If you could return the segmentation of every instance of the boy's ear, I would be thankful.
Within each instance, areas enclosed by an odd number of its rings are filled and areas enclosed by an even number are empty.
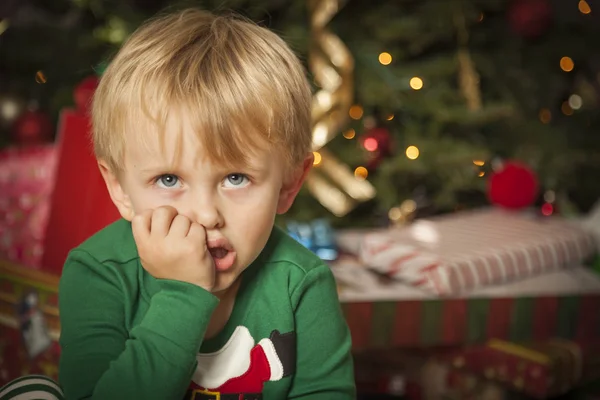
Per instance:
[[[290,209],[308,173],[313,166],[314,158],[314,154],[311,152],[304,160],[302,166],[295,171],[291,179],[286,180],[280,191],[276,213],[279,214],[284,214]]]
[[[134,215],[134,211],[128,195],[124,191],[121,184],[116,175],[108,166],[104,161],[100,160],[98,163],[99,168],[109,193],[111,199],[117,208],[122,217],[126,220],[131,221]]]

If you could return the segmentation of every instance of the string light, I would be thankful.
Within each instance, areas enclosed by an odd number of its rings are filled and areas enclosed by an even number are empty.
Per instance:
[[[363,145],[366,150],[372,152],[376,151],[378,148],[378,143],[376,139],[371,137],[365,139]]]
[[[405,214],[409,214],[415,211],[416,211],[417,205],[415,201],[411,199],[408,199],[403,202],[400,206],[401,211]]]
[[[583,104],[581,96],[577,95],[578,94],[574,94],[569,97],[568,102],[569,106],[574,110],[577,110],[581,108]]]
[[[580,0],[578,4],[578,8],[581,13],[586,15],[591,13],[591,8],[587,2],[587,1],[584,0]]]
[[[547,190],[543,195],[544,203],[541,208],[541,211],[542,215],[546,216],[550,216],[554,214],[555,210],[554,204],[556,200],[556,195],[555,191],[551,190]]]
[[[386,118],[387,121],[390,121],[394,119],[394,114],[389,114]]]
[[[392,55],[386,52],[381,52],[383,53],[380,53],[378,58],[380,63],[383,65],[389,65],[392,61]]]
[[[315,166],[320,164],[322,160],[322,157],[320,153],[318,152],[313,152],[314,158],[313,165],[315,165]]]
[[[415,146],[412,145],[407,147],[405,153],[408,159],[409,158],[410,160],[414,160],[418,158],[420,153],[418,148]]]
[[[403,214],[402,210],[398,207],[393,207],[389,210],[388,214],[388,218],[392,221],[396,221],[400,220],[403,216]]]
[[[563,113],[564,114],[568,116],[573,115],[573,109],[572,109],[567,101],[564,101],[561,106],[561,110]]]
[[[550,110],[546,108],[542,108],[539,113],[539,117],[540,121],[544,124],[548,124],[551,120],[552,116]]]
[[[365,167],[361,166],[360,166],[356,168],[354,172],[355,177],[359,180],[364,180],[366,179],[368,175],[368,171]]]
[[[483,160],[473,160],[473,164],[478,167],[482,167],[485,165],[485,161]],[[483,177],[485,175],[485,171],[478,171],[478,175],[479,177]]]
[[[40,84],[43,84],[47,82],[47,79],[43,71],[39,70],[41,71],[37,71],[35,77],[36,82]]]
[[[552,204],[550,203],[544,203],[541,208],[541,211],[544,216],[550,216],[553,214],[554,210],[554,208]]]
[[[556,199],[556,195],[554,191],[553,190],[549,190],[545,192],[543,196],[544,197],[544,201],[548,203],[554,203]]]
[[[18,116],[19,112],[19,106],[15,100],[9,99],[0,102],[0,115],[3,119],[8,120],[12,120]]]
[[[359,105],[354,105],[350,107],[349,114],[350,117],[355,120],[359,120],[363,115],[363,108]]]
[[[572,71],[574,68],[574,63],[572,59],[570,57],[566,56],[564,57],[562,57],[560,61],[560,66],[563,71],[568,72]]]
[[[320,122],[315,125],[315,126],[313,130],[313,144],[318,147],[321,147],[325,145],[327,141],[328,130],[325,122]]]
[[[354,129],[350,129],[343,133],[343,137],[349,140],[354,138],[356,135],[356,133]]]
[[[409,84],[412,89],[417,90],[418,90],[422,89],[423,85],[423,81],[421,78],[417,77],[413,77],[412,79],[411,77]]]
[[[390,221],[397,225],[406,223],[409,220],[414,218],[415,214],[414,214],[417,209],[417,203],[412,199],[408,199],[403,201],[400,206],[396,206],[389,209],[388,213],[388,217]]]
[[[372,116],[366,116],[363,120],[363,127],[369,130],[375,128],[377,124],[377,120]]]

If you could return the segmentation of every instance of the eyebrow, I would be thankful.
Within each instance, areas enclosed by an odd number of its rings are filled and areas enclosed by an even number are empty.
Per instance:
[[[251,174],[256,174],[268,170],[267,166],[263,167],[257,165],[249,164],[243,164],[245,165],[218,166],[215,171],[222,174],[229,173],[242,173],[247,172]]]
[[[255,163],[250,163],[243,165],[233,165],[229,166],[225,165],[217,165],[214,172],[224,174],[226,173],[241,172],[247,171],[253,173],[259,173],[269,169],[267,166],[262,166]],[[138,169],[142,173],[147,174],[170,173],[170,172],[175,173],[180,167],[173,165],[153,165],[145,168]]]
[[[168,166],[150,166],[152,167],[142,168],[144,169],[139,169],[140,172],[149,174],[152,173],[156,173],[170,171],[175,169],[175,168]]]

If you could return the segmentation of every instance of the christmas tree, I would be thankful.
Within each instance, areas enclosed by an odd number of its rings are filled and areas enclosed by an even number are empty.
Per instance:
[[[509,0],[397,1],[328,1],[334,9],[326,27],[351,53],[351,93],[347,122],[338,126],[321,151],[334,156],[359,184],[369,182],[375,193],[335,216],[309,188],[302,191],[288,218],[304,220],[325,217],[337,225],[372,225],[405,220],[419,214],[448,212],[487,204],[486,183],[497,161],[515,159],[529,165],[537,174],[542,194],[551,195],[563,202],[559,205],[585,213],[600,196],[600,190],[594,179],[600,169],[600,144],[598,106],[600,91],[600,61],[597,57],[600,5],[596,0]],[[41,126],[44,115],[56,125],[59,110],[72,104],[74,87],[85,77],[98,73],[126,38],[146,18],[167,7],[197,6],[216,11],[232,10],[280,33],[305,61],[312,78],[317,76],[314,66],[308,65],[315,47],[314,25],[310,23],[316,2],[271,0],[189,1],[175,5],[164,0],[142,1],[75,0],[37,1],[4,0],[0,6],[0,126],[3,145],[23,141],[18,122],[29,105],[35,107],[34,117],[24,115]],[[315,92],[320,88],[315,78]],[[318,163],[321,149],[316,149]]]

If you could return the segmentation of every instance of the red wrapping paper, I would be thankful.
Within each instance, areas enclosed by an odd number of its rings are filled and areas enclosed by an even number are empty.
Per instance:
[[[40,269],[43,250],[43,240],[45,235],[50,207],[50,196],[54,186],[55,174],[56,152],[54,145],[47,146],[16,148],[10,148],[0,152],[0,259],[6,259],[34,269]]]

